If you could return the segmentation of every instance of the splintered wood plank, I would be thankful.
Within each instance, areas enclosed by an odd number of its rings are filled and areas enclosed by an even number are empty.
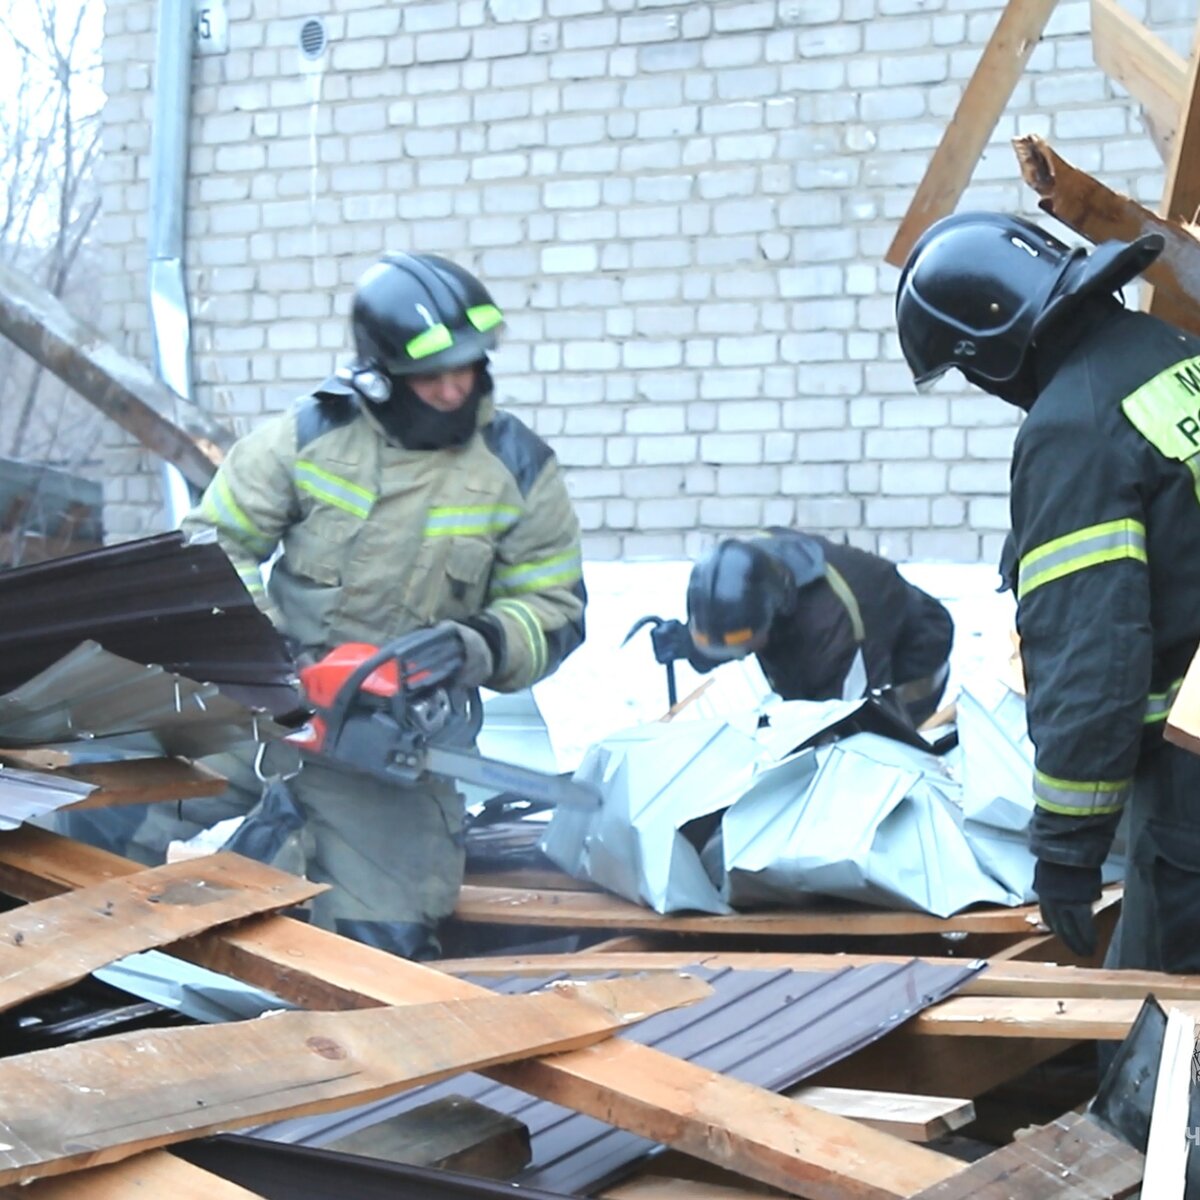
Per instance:
[[[1142,1006],[1142,1001],[1119,999],[987,998],[961,995],[925,1009],[904,1026],[920,1036],[1028,1038],[1123,1040],[1127,1035]],[[1182,1001],[1178,1007],[1192,1016],[1200,1015],[1200,1002]]]
[[[1200,651],[1192,659],[1167,717],[1163,735],[1166,740],[1191,752],[1200,754]]]
[[[74,810],[218,796],[226,790],[227,782],[223,776],[204,765],[177,758],[156,758],[66,766],[54,772],[73,779],[94,784],[97,790],[75,804],[64,807]]]
[[[258,1194],[190,1164],[164,1151],[148,1151],[118,1163],[94,1167],[60,1176],[36,1180],[25,1184],[0,1187],[0,1196],[5,1200],[261,1200]]]
[[[130,954],[168,944],[217,925],[297,904],[323,891],[326,887],[227,852],[188,862],[146,870],[59,897],[42,900],[0,915],[0,1011],[78,981],[93,971]]]
[[[954,1179],[922,1191],[912,1200],[1122,1200],[1140,1187],[1144,1159],[1140,1153],[1079,1114],[1071,1113],[979,1159]]]
[[[1092,56],[1105,74],[1125,87],[1142,106],[1156,144],[1164,161],[1168,159],[1186,94],[1188,62],[1137,20],[1116,0],[1091,0]]]
[[[1200,214],[1200,24],[1198,22],[1175,136],[1172,143],[1160,213],[1164,219],[1191,222],[1195,222]],[[1165,320],[1178,324],[1181,305],[1173,295],[1160,294],[1156,285],[1143,290],[1142,309]]]
[[[1164,220],[1129,197],[1117,193],[1062,158],[1038,135],[1025,135],[1012,140],[1024,180],[1041,196],[1040,207],[1095,243],[1111,240],[1131,241],[1147,233],[1161,233],[1167,245],[1162,255],[1143,273],[1162,303],[1170,302],[1173,324],[1200,334],[1200,242],[1174,220]]]
[[[1053,12],[1058,0],[1009,0],[983,54],[885,256],[887,262],[902,268],[919,237],[937,220],[953,212]]]
[[[874,1090],[808,1086],[789,1091],[791,1098],[826,1112],[850,1118],[908,1141],[927,1142],[970,1123],[975,1118],[975,1108],[972,1100]]]
[[[598,1056],[595,1048],[536,1061],[536,1071],[494,1066],[487,1075],[762,1182],[821,1200],[889,1200],[906,1196],[963,1168],[960,1162],[703,1069],[650,1048],[614,1038],[606,1055]],[[306,1007],[352,1009],[387,1004],[406,1005],[489,993],[479,986],[283,917],[262,917],[228,930],[210,932],[171,947],[170,952]],[[31,827],[25,827],[0,840],[0,889],[12,893],[85,885],[95,878],[134,872],[136,864]],[[915,1090],[949,1094],[946,1086]],[[921,1038],[923,1047],[939,1044]]]
[[[766,936],[822,935],[865,936],[881,934],[941,933],[955,931],[992,934],[1033,932],[1039,924],[1037,907],[993,908],[941,918],[915,912],[887,911],[853,907],[751,912],[728,915],[663,915],[610,894],[474,887],[463,887],[454,916],[463,921],[491,924],[515,924],[544,927],[624,929],[660,933],[682,932]]]
[[[591,1045],[626,1023],[712,994],[708,985],[692,977],[659,976],[581,984],[557,984],[545,992],[522,996],[484,995],[402,1008],[379,1008],[347,1013],[278,1012],[252,1021],[187,1028],[145,1030],[13,1057],[0,1062],[0,1096],[21,1098],[0,1117],[0,1183],[10,1183],[118,1160],[144,1150],[206,1134],[268,1121],[330,1111],[377,1099],[406,1088],[531,1054],[555,1053]]]

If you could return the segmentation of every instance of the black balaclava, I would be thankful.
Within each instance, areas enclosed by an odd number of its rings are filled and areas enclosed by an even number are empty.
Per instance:
[[[404,376],[389,377],[392,389],[391,397],[384,403],[371,403],[369,410],[378,421],[390,439],[411,450],[435,450],[464,445],[476,430],[480,402],[492,389],[492,382],[485,359],[477,365],[475,383],[468,397],[458,409],[452,412],[442,412],[421,401]]]

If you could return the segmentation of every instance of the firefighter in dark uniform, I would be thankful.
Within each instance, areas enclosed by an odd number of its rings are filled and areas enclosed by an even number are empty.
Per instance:
[[[776,528],[757,538],[723,540],[692,569],[687,592],[688,622],[662,621],[651,633],[656,656],[661,663],[686,658],[696,670],[707,673],[723,662],[755,654],[773,691],[787,700],[857,699],[879,689],[891,689],[892,696],[914,724],[920,724],[936,710],[947,680],[954,624],[941,603],[903,579],[893,564],[873,554],[799,531]]]
[[[1101,869],[1127,806],[1129,866],[1122,917],[1109,964],[1184,973],[1200,972],[1200,758],[1162,741],[1163,722],[1200,637],[1200,339],[1149,315],[1125,310],[1115,293],[1162,253],[1159,235],[1072,250],[1030,222],[997,214],[961,214],[936,223],[916,245],[898,283],[897,316],[901,347],[920,388],[956,366],[969,381],[1029,412],[1016,438],[1011,475],[1012,538],[1007,572],[1016,590],[1030,732],[1036,749],[1031,845],[1037,860],[1034,883],[1046,923],[1074,952],[1090,954],[1096,946],[1091,904],[1100,894]]]

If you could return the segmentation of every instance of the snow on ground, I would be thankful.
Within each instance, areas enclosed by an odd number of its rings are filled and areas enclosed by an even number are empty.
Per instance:
[[[668,707],[665,668],[654,661],[649,628],[644,628],[623,648],[621,642],[632,625],[645,614],[684,620],[686,586],[692,563],[688,561],[587,562],[584,572],[589,594],[586,641],[555,674],[535,687],[534,693],[548,727],[560,770],[574,770],[588,746],[620,728],[660,718]],[[1000,674],[1012,650],[1010,634],[1014,626],[1014,603],[1011,593],[997,594],[998,577],[994,566],[922,562],[899,565],[904,577],[945,603],[955,621],[956,633],[947,698],[952,698],[962,681],[978,673]],[[713,684],[685,711],[696,718],[752,708],[771,693],[755,661],[722,665],[711,676]],[[685,662],[676,664],[678,694],[682,700],[705,680]]]

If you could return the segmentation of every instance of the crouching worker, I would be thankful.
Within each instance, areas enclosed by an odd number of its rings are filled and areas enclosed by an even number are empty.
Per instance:
[[[903,579],[893,564],[876,555],[798,531],[772,528],[764,537],[723,540],[693,567],[687,591],[687,623],[661,622],[651,634],[658,662],[687,659],[697,671],[706,672],[727,661],[755,654],[772,690],[787,700],[857,699],[879,689],[889,689],[915,726],[936,712],[948,678],[954,624],[947,610],[936,600]]]
[[[504,319],[486,289],[465,269],[432,255],[388,255],[360,278],[351,308],[356,359],[285,413],[265,421],[235,445],[183,529],[193,536],[216,536],[254,597],[304,661],[316,660],[344,642],[383,644],[418,629],[450,622],[464,649],[459,685],[508,692],[525,688],[552,673],[583,640],[585,595],[581,572],[579,527],[551,449],[514,416],[494,408],[488,358]],[[309,879],[333,886],[312,903],[316,924],[409,958],[437,954],[436,927],[454,909],[464,868],[463,801],[450,781],[430,777],[410,788],[351,772],[327,760],[307,759],[298,774],[263,791],[249,747],[214,764],[234,785],[224,798],[153,807],[124,854],[160,863],[169,841],[247,811],[263,797],[255,821],[270,801],[281,828],[290,822]],[[280,549],[264,589],[260,565]],[[257,845],[277,848],[279,839],[266,836]]]

